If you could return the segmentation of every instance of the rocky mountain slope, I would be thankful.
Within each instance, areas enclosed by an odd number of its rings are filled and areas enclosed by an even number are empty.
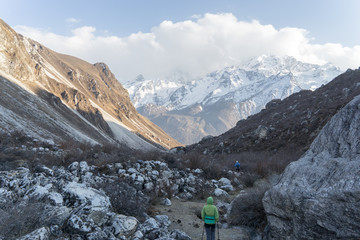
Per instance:
[[[288,150],[291,152],[299,151],[303,153],[308,149],[310,145],[323,127],[336,113],[356,96],[360,94],[360,69],[353,70],[348,70],[334,79],[334,80],[314,91],[304,90],[294,94],[283,100],[274,100],[268,103],[264,109],[258,113],[238,122],[236,126],[220,136],[206,138],[196,144],[190,145],[182,149],[186,151],[198,151],[207,154],[236,153],[260,151],[271,152],[277,152],[281,150]]]
[[[126,144],[134,148],[142,148],[149,149],[159,146],[170,148],[181,145],[162,130],[137,112],[130,100],[128,93],[116,79],[107,66],[103,63],[91,64],[74,57],[57,53],[34,41],[18,34],[0,19],[0,83],[1,87],[0,104],[0,128],[8,130],[21,130],[39,138],[57,142],[72,139],[94,143],[113,143],[118,142]]]
[[[305,155],[299,160],[290,164],[286,169],[278,184],[268,191],[263,200],[268,220],[268,228],[267,239],[360,239],[360,177],[359,173],[360,165],[360,94],[356,98],[338,112],[321,131]]]

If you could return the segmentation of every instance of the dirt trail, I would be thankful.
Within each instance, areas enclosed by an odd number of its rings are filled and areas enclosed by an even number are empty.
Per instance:
[[[164,215],[168,216],[171,222],[171,226],[169,228],[170,231],[174,229],[179,229],[183,231],[187,234],[194,240],[200,240],[202,235],[203,227],[203,221],[196,215],[201,211],[206,201],[186,201],[178,199],[171,199],[172,205],[168,206],[158,205],[154,207],[158,214]],[[249,233],[246,229],[239,227],[226,229],[220,228],[219,231],[221,240],[243,240],[249,239]],[[216,239],[218,239],[218,233],[216,230]],[[204,233],[204,239],[206,239],[206,234]]]

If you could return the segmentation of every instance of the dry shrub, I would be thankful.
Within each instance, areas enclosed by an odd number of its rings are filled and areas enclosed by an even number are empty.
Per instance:
[[[238,177],[240,181],[245,187],[250,188],[248,187],[253,187],[255,182],[259,179],[260,179],[260,176],[255,174],[247,173],[243,173],[245,174],[242,174]]]
[[[204,169],[207,165],[205,160],[204,162],[204,155],[202,155],[196,152],[192,152],[192,153],[187,154],[183,157],[185,157],[186,167],[192,169],[198,169],[196,168]]]
[[[145,216],[144,213],[146,213],[150,206],[150,199],[145,195],[142,192],[138,191],[128,183],[124,181],[119,180],[109,183],[102,183],[97,185],[96,188],[101,188],[106,194],[110,199],[113,210],[117,213],[136,217],[141,220],[144,220]]]
[[[224,171],[226,171],[226,169],[221,165],[222,164],[213,160],[209,160],[207,163],[207,164],[208,165],[203,168],[204,176],[207,179],[219,179],[224,176]]]
[[[20,202],[9,204],[0,208],[0,237],[3,237],[5,239],[16,239],[21,236],[31,232],[40,227],[40,223],[43,213],[44,215],[46,205],[45,203],[33,199],[29,199],[25,205],[24,202]]]
[[[266,225],[266,216],[264,208],[262,203],[262,199],[265,193],[269,189],[269,185],[261,185],[254,188],[249,189],[243,194],[237,196],[234,200],[232,204],[232,208],[228,214],[228,223],[233,224],[231,225],[245,226],[257,228],[264,228]]]
[[[234,169],[234,162],[239,161],[241,165],[240,169],[243,172],[249,173],[251,175],[257,175],[260,177],[266,177],[273,174],[279,174],[283,172],[286,167],[290,162],[295,161],[299,159],[302,153],[301,151],[292,152],[288,150],[279,152],[269,152],[265,151],[259,152],[244,152],[237,154],[233,154],[218,156],[217,158],[221,165],[229,169]]]
[[[19,146],[19,145],[27,143],[27,142],[33,140],[24,133],[26,132],[16,130],[8,133],[3,131],[0,132],[0,143],[1,145],[12,146]]]
[[[185,167],[180,157],[175,154],[168,153],[163,156],[164,161],[167,163],[169,168],[172,169],[184,170],[185,168]]]
[[[211,186],[203,183],[204,184],[200,184],[196,185],[196,196],[198,199],[202,199],[203,200],[207,198],[208,196],[209,198],[209,193],[213,190]]]
[[[196,152],[193,152],[185,154],[179,156],[180,160],[177,161],[181,162],[181,166],[184,168],[195,169],[202,169],[203,171],[203,177],[207,179],[218,179],[224,176],[225,172],[227,172],[227,169],[223,166],[222,162],[218,161],[216,158]]]

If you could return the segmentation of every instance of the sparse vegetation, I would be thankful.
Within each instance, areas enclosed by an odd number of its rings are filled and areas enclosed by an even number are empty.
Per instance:
[[[145,219],[144,213],[146,213],[150,207],[150,201],[149,197],[142,193],[143,192],[138,191],[127,183],[120,180],[114,181],[116,182],[98,184],[97,187],[103,190],[109,198],[114,211],[120,214],[137,217],[140,221]]]
[[[0,208],[0,236],[6,239],[15,239],[34,230],[39,227],[40,227],[41,221],[46,210],[46,203],[32,199],[28,199],[26,203],[22,202],[16,202],[12,204],[9,204]]]
[[[233,225],[239,225],[252,227],[257,228],[264,228],[266,224],[266,215],[262,203],[262,199],[265,193],[269,189],[269,185],[262,185],[257,187],[252,188],[242,195],[240,195],[233,201],[233,205],[231,211],[228,215],[228,222]]]

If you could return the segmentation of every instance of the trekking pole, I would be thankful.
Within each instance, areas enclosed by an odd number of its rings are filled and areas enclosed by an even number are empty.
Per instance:
[[[218,232],[218,240],[220,240],[219,229],[219,224],[217,222],[216,225]]]
[[[202,233],[201,240],[203,240],[204,232],[204,226],[203,224]]]

